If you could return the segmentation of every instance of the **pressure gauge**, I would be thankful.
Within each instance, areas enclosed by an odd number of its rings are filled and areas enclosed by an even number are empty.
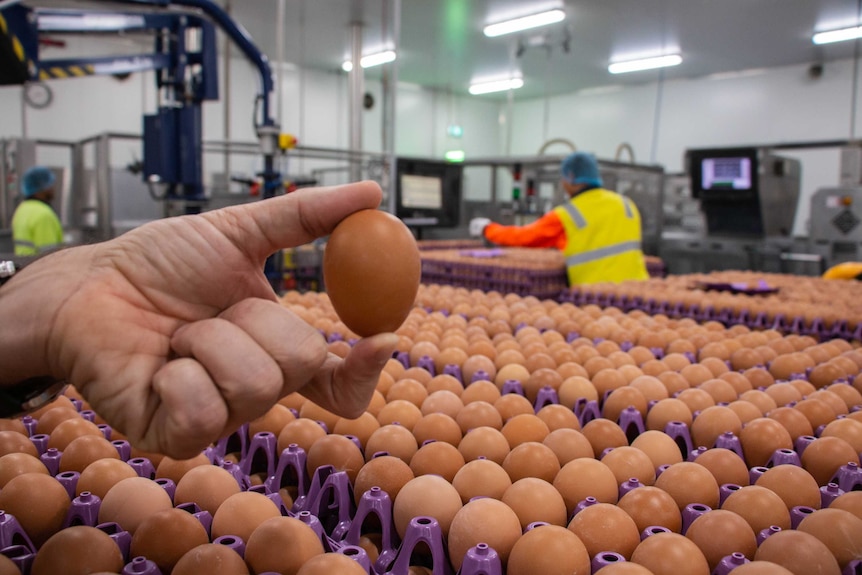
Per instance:
[[[51,104],[53,97],[52,91],[47,84],[40,82],[30,82],[24,85],[24,98],[27,104],[36,109],[42,109],[46,108]]]

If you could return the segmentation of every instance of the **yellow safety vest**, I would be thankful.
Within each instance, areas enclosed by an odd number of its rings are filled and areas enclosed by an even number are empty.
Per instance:
[[[563,225],[566,235],[566,245],[563,251],[566,261],[569,283],[573,285],[632,280],[644,280],[649,278],[641,248],[641,218],[636,206],[631,200],[609,190],[597,188],[578,194],[567,203],[553,208]]]
[[[12,221],[12,230],[15,249],[15,255],[24,256],[35,255],[48,250],[59,247],[63,244],[63,230],[59,219],[51,207],[44,202],[34,199],[26,199],[15,210]]]

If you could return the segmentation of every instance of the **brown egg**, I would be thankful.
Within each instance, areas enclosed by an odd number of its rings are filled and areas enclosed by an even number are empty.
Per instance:
[[[282,430],[278,437],[278,447],[279,453],[288,448],[290,444],[296,444],[307,452],[317,439],[326,435],[326,431],[315,421],[310,419],[301,418],[287,424]]]
[[[460,397],[463,405],[477,401],[483,401],[493,405],[501,396],[500,389],[490,381],[484,380],[473,382],[466,387]]]
[[[698,388],[710,394],[716,403],[729,403],[738,399],[738,394],[736,390],[731,384],[724,380],[720,379],[709,379],[698,386]]]
[[[760,487],[764,487],[776,493],[784,502],[788,510],[792,510],[795,506],[804,506],[819,509],[821,505],[821,500],[819,488],[813,477],[803,469],[794,465],[779,465],[768,470],[759,477],[755,484]]]
[[[429,440],[443,441],[457,447],[462,439],[462,433],[460,427],[453,418],[443,413],[430,413],[422,418],[414,427],[412,432],[418,444],[420,445]]]
[[[543,441],[543,444],[549,447],[555,454],[561,466],[575,459],[586,457],[590,458],[594,457],[592,446],[584,435],[578,431],[573,429],[557,429],[548,434]]]
[[[528,380],[530,376],[529,370],[521,364],[511,363],[498,368],[497,374],[494,379],[494,382],[500,390],[507,380],[515,380],[522,383]],[[501,358],[498,354],[498,360]]]
[[[420,408],[430,393],[423,384],[413,379],[402,379],[395,382],[389,389],[385,395],[387,402],[391,403],[396,400],[402,400],[407,401]]]
[[[178,460],[168,457],[163,458],[156,470],[156,478],[164,478],[171,479],[176,485],[188,471],[195,467],[211,464],[210,460],[202,453],[192,458],[183,460]]]
[[[337,422],[341,418],[336,414],[327,410],[311,401],[306,401],[302,406],[300,410],[300,418],[323,422],[328,430],[333,430]]]
[[[41,434],[51,434],[60,423],[69,419],[82,419],[80,413],[72,407],[55,407],[44,412],[37,422],[36,433]]]
[[[61,528],[71,502],[63,485],[53,477],[40,473],[24,473],[9,480],[0,493],[0,509],[14,516],[35,545],[39,547]]]
[[[719,486],[726,484],[732,484],[744,486],[749,484],[749,470],[744,461],[734,452],[728,449],[718,448],[713,448],[707,450],[699,455],[694,461],[695,463],[703,466],[712,474]]]
[[[0,555],[0,575],[21,575],[21,572],[16,564],[13,560],[8,557],[4,555]]]
[[[501,500],[504,494],[513,483],[505,469],[500,465],[492,461],[483,459],[477,459],[467,463],[458,471],[452,481],[453,486],[459,494],[464,504],[476,497],[488,497]]]
[[[819,399],[808,398],[798,402],[794,407],[794,409],[801,412],[809,421],[815,430],[822,425],[826,425],[835,419],[836,415],[832,408],[825,402]]]
[[[562,497],[552,484],[537,478],[527,477],[514,482],[504,493],[501,500],[515,512],[519,519],[523,531],[530,523],[538,522],[545,522],[552,525],[565,526],[567,518],[565,502]]]
[[[862,491],[851,491],[843,494],[834,499],[828,507],[832,509],[839,509],[850,512],[862,520]]]
[[[367,575],[367,572],[358,561],[351,558],[348,555],[339,553],[326,553],[314,556],[302,564],[296,575],[329,575],[333,573],[338,573],[342,575]]]
[[[106,494],[99,509],[99,523],[112,522],[117,523],[125,530],[134,535],[138,527],[149,517],[163,510],[172,508],[172,502],[166,491],[159,484],[141,476],[120,480]]]
[[[366,411],[376,418],[382,408],[386,403],[385,399],[381,393],[375,390],[370,401]]]
[[[705,411],[707,408],[715,406],[715,400],[708,393],[703,390],[695,388],[691,388],[682,390],[677,396],[678,399],[687,405],[692,413]]]
[[[90,526],[73,526],[59,532],[46,541],[37,554],[30,570],[31,575],[56,575],[61,573],[71,575],[86,575],[103,571],[112,572],[120,572],[123,568],[123,557],[119,547],[107,533]]]
[[[614,505],[602,503],[598,503],[586,507],[577,513],[568,525],[568,529],[574,533],[582,541],[590,555],[594,556],[601,552],[617,552],[628,560],[640,542],[640,533],[635,522],[625,511]]]
[[[649,456],[639,449],[628,446],[621,446],[613,449],[600,460],[611,469],[620,485],[632,478],[636,479],[643,485],[653,485],[656,477],[655,468]]]
[[[573,512],[578,503],[590,496],[603,503],[616,503],[618,499],[618,485],[615,477],[610,469],[599,461],[586,458],[572,460],[563,466],[554,480],[553,484],[564,498],[569,515]]]
[[[341,435],[329,434],[317,440],[308,452],[306,464],[309,475],[313,475],[316,469],[329,464],[334,467],[336,471],[345,471],[352,482],[364,462],[363,454],[354,442]]]
[[[849,418],[841,418],[833,421],[826,425],[825,429],[821,432],[820,437],[837,437],[847,442],[858,453],[862,453],[862,422],[857,421]]]
[[[541,408],[536,414],[548,427],[549,431],[552,432],[558,429],[569,429],[580,430],[581,426],[577,417],[572,410],[562,405],[556,404],[548,404]]]
[[[764,392],[772,398],[776,402],[777,406],[782,407],[792,402],[798,401],[802,399],[802,393],[788,382],[780,382],[766,388]]]
[[[669,366],[661,360],[656,359],[652,360],[649,360],[639,366],[643,370],[644,374],[656,377],[664,373],[673,373],[678,376],[684,381],[685,381],[678,373],[671,371]],[[686,381],[686,388],[688,385]]]
[[[714,508],[718,507],[719,499],[719,487],[714,477],[705,467],[689,462],[680,462],[670,466],[656,479],[655,486],[669,493],[676,502],[681,512],[688,504],[699,503]]]
[[[257,433],[265,431],[272,433],[277,437],[285,425],[296,419],[292,412],[286,407],[282,405],[276,404],[265,414],[259,418],[249,423],[249,436],[254,437]]]
[[[829,386],[827,389],[843,399],[848,410],[857,405],[862,405],[862,394],[853,387],[843,383],[837,383]]]
[[[804,414],[790,407],[780,407],[767,413],[768,418],[779,422],[788,432],[794,441],[801,436],[808,436],[813,435],[813,429],[809,421]]]
[[[435,413],[441,413],[446,415],[453,419],[457,417],[458,414],[465,404],[462,398],[450,391],[442,390],[431,394],[425,399],[419,409],[423,415],[427,415]],[[493,384],[487,383],[493,387],[499,398],[499,392]]]
[[[512,548],[521,535],[521,527],[517,515],[506,504],[494,499],[482,498],[468,502],[457,512],[452,520],[448,536],[449,555],[454,568],[459,569],[468,550],[479,543],[486,543],[497,552],[503,565],[505,566]],[[476,530],[477,524],[482,526],[481,532]]]
[[[858,465],[860,461],[859,456],[847,442],[837,437],[821,437],[812,442],[805,449],[801,457],[803,468],[812,475],[819,485],[823,486],[830,482],[840,467],[851,461]]]
[[[630,386],[614,389],[605,400],[602,406],[602,413],[604,418],[613,421],[618,421],[623,410],[629,407],[634,407],[643,417],[647,415],[647,399],[640,391]]]
[[[81,474],[76,485],[76,494],[79,495],[86,490],[103,500],[106,494],[115,484],[124,479],[138,477],[136,471],[125,462],[115,459],[103,459],[94,462],[87,466]]]
[[[26,437],[29,436],[29,432],[21,419],[0,419],[0,432],[7,431],[16,433]]]
[[[412,430],[413,426],[420,420],[423,415],[419,407],[405,400],[395,400],[382,407],[377,416],[377,420],[382,427],[397,422],[408,430]]]
[[[611,563],[601,568],[600,571],[602,575],[653,575],[651,571],[644,567],[635,563],[620,561],[621,562]]]
[[[271,518],[281,516],[280,510],[273,501],[261,493],[248,491],[235,494],[227,498],[219,507],[213,517],[211,532],[213,540],[219,537],[229,535],[237,536],[244,541],[249,541],[249,538],[259,525]]]
[[[497,429],[490,427],[478,427],[465,434],[458,447],[467,462],[473,461],[479,457],[484,457],[493,462],[501,464],[510,450],[508,441],[504,435]]]
[[[815,392],[816,388],[812,384],[806,380],[800,379],[794,379],[788,383],[795,388],[801,393],[803,397],[807,396]]]
[[[639,544],[632,555],[632,561],[645,567],[655,575],[709,575],[710,571],[707,560],[696,544],[685,537],[675,533],[658,533],[648,537]]]
[[[178,561],[191,549],[209,542],[208,534],[202,523],[190,513],[177,509],[167,509],[147,517],[140,525],[132,538],[130,552],[132,557],[142,556],[155,563],[163,573],[170,573]]]
[[[436,474],[451,482],[458,471],[464,466],[465,462],[463,457],[456,447],[448,443],[436,441],[432,441],[419,448],[411,460],[410,467],[415,476],[430,474]]]
[[[494,406],[482,401],[476,401],[466,405],[461,409],[456,417],[456,421],[465,435],[469,430],[481,427],[491,427],[498,430],[503,427],[503,418]]]
[[[552,449],[541,443],[535,442],[524,442],[514,447],[506,457],[502,465],[504,469],[508,474],[513,483],[526,477],[534,477],[549,482],[553,481],[560,469],[560,463]]]
[[[120,459],[118,450],[102,436],[86,435],[73,439],[62,453],[60,461],[60,472],[73,471],[81,472],[92,462],[103,459]]]
[[[765,466],[777,449],[793,449],[793,441],[787,429],[778,422],[767,418],[760,418],[749,422],[742,430],[739,435],[746,461],[749,467]]]
[[[670,396],[678,392],[684,391],[690,388],[690,384],[688,382],[683,376],[676,372],[670,371],[665,371],[655,376],[662,382]]]
[[[0,457],[13,453],[24,453],[33,457],[38,457],[38,452],[35,446],[27,436],[13,431],[0,431]]]
[[[795,575],[790,571],[775,563],[764,561],[752,561],[736,567],[732,571],[734,575]]]
[[[48,470],[40,459],[28,454],[19,452],[17,453],[10,453],[0,457],[0,490],[13,478],[26,473],[37,473],[45,475],[49,475]]]
[[[594,385],[587,378],[579,376],[573,376],[564,380],[561,384],[558,393],[560,404],[572,410],[576,403],[582,398],[588,401],[598,401],[598,393]]]
[[[674,532],[680,532],[682,523],[681,513],[674,499],[666,492],[656,487],[645,486],[634,489],[625,494],[618,502],[618,507],[627,513],[636,522],[638,533],[642,533],[649,526],[659,526],[667,528]]]
[[[403,538],[410,521],[416,516],[430,516],[437,520],[445,537],[449,533],[450,526],[455,515],[462,507],[462,501],[458,491],[447,480],[435,475],[423,475],[408,482],[404,485],[395,500],[393,510],[393,519],[399,535]]]
[[[693,364],[684,367],[678,371],[684,377],[691,387],[695,387],[710,379],[714,379],[715,375],[707,367],[701,364]],[[664,360],[666,363],[667,359]]]
[[[714,447],[717,438],[724,433],[730,432],[738,437],[742,429],[742,423],[738,416],[731,409],[721,406],[714,406],[704,409],[694,420],[690,429],[694,446]]]
[[[411,467],[399,458],[391,456],[379,456],[368,461],[360,470],[353,485],[354,497],[357,504],[364,493],[373,487],[378,486],[389,495],[390,499],[394,501],[403,486],[415,477]]]
[[[545,525],[531,530],[520,537],[511,549],[507,565],[507,574],[512,575],[585,575],[590,573],[590,556],[585,546],[570,530],[554,525]]]
[[[614,367],[607,369],[603,369],[591,376],[591,381],[597,392],[599,397],[604,397],[606,393],[623,387],[627,385],[627,381],[619,371]]]
[[[501,431],[512,449],[525,442],[541,442],[550,432],[547,425],[539,418],[533,414],[521,414],[513,417],[506,422],[502,427]]]
[[[433,377],[426,369],[419,367],[412,367],[405,370],[398,379],[414,379],[428,386]]]
[[[411,431],[400,425],[393,424],[382,426],[372,434],[367,443],[365,449],[365,454],[366,462],[371,460],[375,453],[382,452],[387,452],[391,455],[399,458],[407,464],[408,464],[418,449],[418,444],[416,439]]]
[[[366,411],[360,417],[353,419],[341,418],[336,424],[332,434],[341,435],[349,435],[357,438],[364,448],[373,432],[379,429],[380,425],[376,417]]]
[[[765,415],[769,412],[777,408],[778,406],[774,399],[764,391],[756,390],[750,390],[740,394],[740,400],[753,404],[758,408],[762,415]]]
[[[194,467],[186,473],[177,485],[173,501],[177,505],[194,502],[203,510],[207,511],[214,516],[220,505],[231,496],[240,492],[240,487],[236,479],[226,470],[220,467],[211,465]]]
[[[324,554],[324,549],[320,538],[311,527],[300,520],[292,517],[275,516],[262,521],[246,540],[245,561],[254,573],[275,572],[287,575],[296,575],[307,561]]]
[[[475,373],[479,371],[483,371],[487,374],[489,381],[495,378],[497,371],[493,358],[483,355],[471,355],[462,365],[461,369],[463,378],[465,383],[471,382]]]
[[[500,397],[493,405],[500,415],[504,423],[517,415],[526,415],[534,416],[535,412],[533,404],[526,398],[516,393],[509,393]]]
[[[816,511],[801,521],[797,528],[798,530],[812,535],[826,545],[831,551],[841,568],[845,567],[852,561],[862,558],[862,520],[851,513],[840,509],[829,508]]]
[[[730,357],[731,365],[735,371],[743,371],[756,366],[762,364],[763,360],[761,356],[756,350],[744,347],[732,352]]]
[[[686,531],[685,536],[696,544],[706,558],[711,570],[715,569],[723,558],[735,552],[741,553],[749,560],[753,558],[757,549],[757,543],[755,533],[746,521],[737,514],[724,510],[713,510],[705,513],[695,519]]]
[[[795,575],[840,575],[839,565],[827,546],[810,534],[797,530],[785,530],[774,534],[761,543],[755,555],[755,561],[768,561],[784,567]]]
[[[652,430],[663,431],[670,421],[680,421],[690,426],[693,420],[691,411],[687,405],[678,399],[672,398],[667,398],[659,401],[648,412],[646,418],[646,425],[647,429]]]
[[[745,519],[753,529],[754,533],[759,533],[770,526],[775,525],[783,529],[789,529],[791,525],[789,512],[781,498],[776,494],[768,489],[755,485],[743,487],[730,494],[721,505],[722,509],[736,513]]]
[[[355,333],[364,337],[378,333],[395,331],[406,319],[414,303],[420,282],[421,268],[419,252],[412,234],[402,222],[390,214],[379,210],[362,210],[351,215],[341,221],[329,237],[324,255],[323,270],[328,296],[340,319]],[[396,277],[391,274],[391,270],[398,270]]]
[[[171,575],[199,575],[205,573],[213,575],[248,575],[249,572],[245,562],[240,555],[230,547],[218,544],[205,544],[194,548],[185,554],[177,563]]]
[[[665,465],[672,465],[683,461],[681,449],[671,437],[660,431],[654,430],[650,430],[641,434],[632,442],[631,446],[640,450],[647,454],[656,468]]]
[[[591,444],[596,458],[600,458],[602,453],[607,449],[613,447],[619,447],[628,445],[628,440],[622,429],[615,422],[605,419],[598,418],[589,422],[583,427],[581,431]]]

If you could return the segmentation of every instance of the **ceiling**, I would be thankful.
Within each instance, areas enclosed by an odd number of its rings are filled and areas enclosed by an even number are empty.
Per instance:
[[[662,75],[667,79],[688,78],[788,65],[822,63],[854,56],[854,41],[816,47],[811,41],[812,32],[859,24],[859,0],[400,0],[400,39],[397,64],[399,81],[465,95],[472,80],[522,75],[525,86],[516,92],[518,100],[624,84],[650,82]],[[284,55],[277,55],[278,0],[230,0],[233,17],[245,27],[270,60],[339,73],[341,62],[350,55],[351,23],[361,21],[365,51],[374,51],[385,46],[392,33],[391,21],[383,13],[396,0],[285,0]],[[563,7],[568,17],[564,22],[530,32],[489,39],[482,34],[483,25],[555,7]],[[675,68],[614,76],[607,72],[608,62],[677,51],[683,55],[683,63]],[[87,7],[109,3],[66,0],[29,0],[25,3],[37,6]],[[368,77],[379,77],[381,69],[367,69]],[[501,98],[503,94],[476,97]],[[216,0],[224,7],[229,0]]]

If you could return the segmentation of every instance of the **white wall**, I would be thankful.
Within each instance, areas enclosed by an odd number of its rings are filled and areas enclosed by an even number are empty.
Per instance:
[[[765,144],[846,139],[850,138],[851,96],[853,61],[845,60],[826,64],[822,78],[815,80],[808,77],[808,66],[793,66],[740,74],[725,78],[705,78],[663,82],[656,134],[655,123],[659,83],[655,81],[635,86],[598,92],[563,95],[549,99],[549,130],[543,131],[545,100],[516,102],[514,109],[514,133],[512,148],[513,154],[534,154],[547,138],[561,137],[570,138],[580,149],[594,151],[600,158],[614,158],[618,145],[626,141],[634,147],[637,162],[662,164],[668,172],[683,171],[683,153],[689,148]],[[810,195],[820,187],[834,185],[838,182],[838,149],[817,149],[779,153],[802,160],[802,187],[794,234],[805,234]],[[857,117],[856,134],[862,133],[862,119]]]

